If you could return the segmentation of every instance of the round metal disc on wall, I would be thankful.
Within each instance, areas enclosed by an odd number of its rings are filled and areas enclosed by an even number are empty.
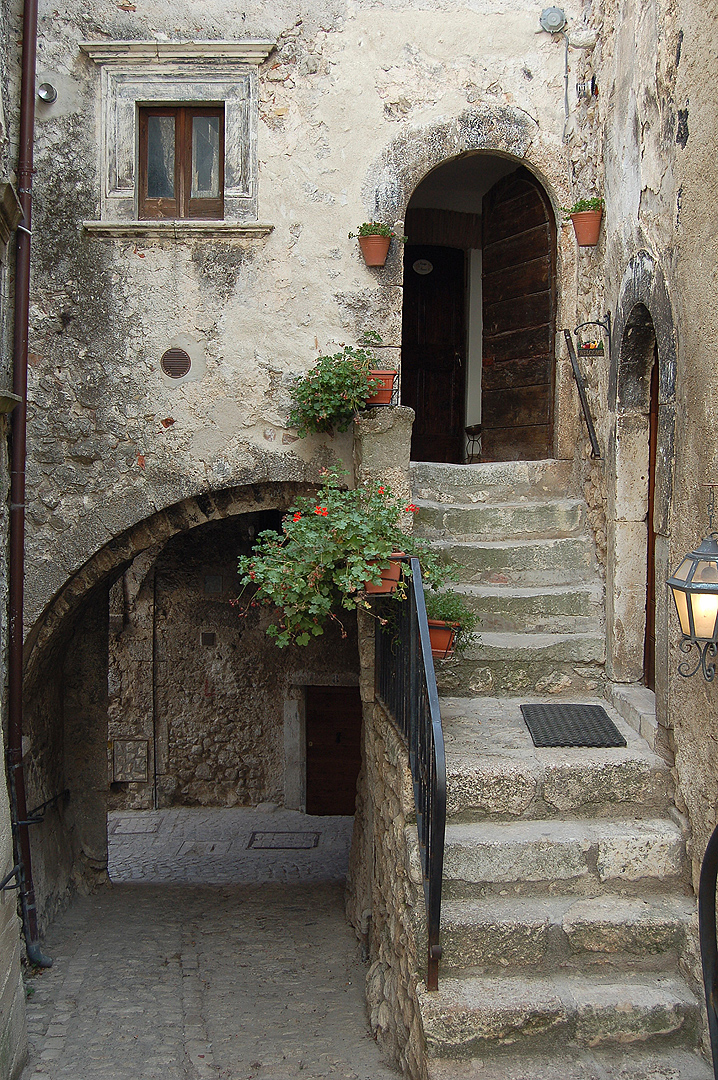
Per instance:
[[[191,365],[191,360],[189,354],[181,348],[170,348],[162,355],[160,363],[163,372],[171,378],[180,378],[186,375],[190,371]]]

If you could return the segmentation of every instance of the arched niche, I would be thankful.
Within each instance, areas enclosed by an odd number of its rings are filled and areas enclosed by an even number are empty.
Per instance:
[[[657,711],[664,707],[667,676],[667,596],[662,584],[668,576],[668,545],[674,457],[676,346],[671,304],[662,271],[651,254],[643,250],[634,256],[624,274],[612,339],[612,364],[609,387],[610,427],[607,469],[608,473],[607,660],[609,678],[621,683],[652,682],[646,668],[647,582],[651,573],[655,599],[655,682]],[[651,414],[651,378],[655,371],[654,404],[655,457],[652,465],[650,450]],[[651,472],[653,476],[651,526],[648,521]],[[649,550],[652,543],[654,560],[651,571]]]

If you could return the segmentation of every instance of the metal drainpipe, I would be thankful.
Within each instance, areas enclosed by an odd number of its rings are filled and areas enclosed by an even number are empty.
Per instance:
[[[23,692],[23,627],[26,437],[26,412],[29,312],[31,221],[38,0],[25,0],[23,15],[23,40],[18,173],[18,189],[24,217],[17,232],[14,327],[14,392],[20,399],[12,418],[9,577],[9,698],[8,751],[11,798],[15,818],[13,822],[24,931],[28,958],[35,966],[50,967],[53,961],[40,950],[36,905],[32,874],[24,772],[22,762]]]

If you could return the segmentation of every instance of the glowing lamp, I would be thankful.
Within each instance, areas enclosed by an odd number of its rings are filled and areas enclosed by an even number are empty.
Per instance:
[[[678,668],[679,673],[686,678],[693,676],[701,666],[706,681],[712,681],[715,675],[716,665],[715,659],[718,652],[718,535],[713,533],[693,551],[686,555],[668,581],[674,600],[682,634],[679,648],[688,655],[695,645],[700,655],[696,665],[691,671],[687,662],[681,663]]]

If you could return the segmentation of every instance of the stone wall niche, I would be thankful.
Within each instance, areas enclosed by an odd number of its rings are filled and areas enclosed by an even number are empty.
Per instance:
[[[655,532],[656,650],[656,702],[659,713],[666,713],[667,628],[668,611],[662,586],[668,575],[667,544],[674,455],[675,383],[676,352],[670,303],[661,270],[646,251],[635,255],[624,276],[613,337],[614,348],[609,397],[611,408],[607,460],[608,470],[607,663],[609,678],[618,683],[642,682],[644,675],[644,651],[646,624],[650,404],[652,367],[658,363],[658,423],[653,522]],[[666,724],[665,715],[657,715],[658,723]]]

